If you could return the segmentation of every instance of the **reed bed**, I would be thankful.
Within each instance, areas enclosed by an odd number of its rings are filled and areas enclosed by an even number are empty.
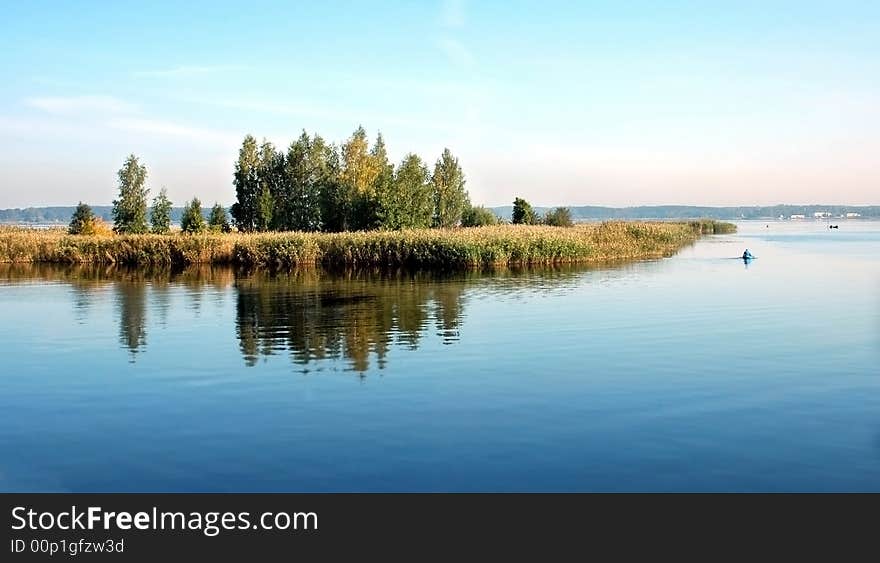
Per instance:
[[[436,229],[331,233],[287,233],[231,234],[214,233],[198,234],[90,236],[69,235],[61,230],[0,229],[0,262],[30,262],[110,264],[149,266],[204,264],[229,264],[260,268],[285,268],[320,265],[328,267],[414,267],[435,269],[612,261],[667,257],[705,234],[727,232],[728,227],[713,221],[676,222],[621,222],[613,221],[567,228],[542,226],[506,225],[461,229]]]

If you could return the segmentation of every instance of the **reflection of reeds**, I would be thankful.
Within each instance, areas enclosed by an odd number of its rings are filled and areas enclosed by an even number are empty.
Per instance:
[[[57,282],[70,283],[73,287],[87,290],[91,288],[98,289],[109,285],[114,282],[146,282],[155,287],[164,287],[171,283],[180,284],[192,289],[199,289],[203,287],[226,288],[233,284],[235,276],[234,270],[228,267],[208,264],[194,264],[183,268],[161,267],[132,267],[123,265],[86,263],[76,264],[62,264],[24,262],[20,263],[0,263],[0,280],[7,280],[19,282],[36,279]]]
[[[702,234],[730,232],[736,228],[732,224],[705,220],[688,222],[609,222],[565,228],[538,226],[507,225],[477,228],[331,233],[293,233],[99,236],[69,236],[60,231],[0,230],[0,262],[34,262],[116,264],[144,266],[180,266],[190,264],[234,264],[259,268],[322,265],[326,266],[464,268],[510,265],[539,265],[584,262],[599,262],[667,256],[693,242]]]

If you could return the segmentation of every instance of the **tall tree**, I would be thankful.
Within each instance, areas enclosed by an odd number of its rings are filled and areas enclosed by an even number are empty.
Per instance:
[[[213,231],[227,233],[231,231],[231,227],[228,221],[226,210],[224,208],[221,204],[215,203],[210,212],[208,223],[209,228]]]
[[[464,175],[457,158],[453,156],[450,150],[446,148],[436,163],[432,177],[432,183],[434,195],[434,211],[433,224],[437,227],[453,227],[459,224],[463,212],[469,204],[469,198],[465,186]]]
[[[513,201],[512,224],[523,224],[532,225],[538,223],[538,218],[531,205],[524,199],[518,197]]]
[[[357,212],[361,222],[360,228],[367,229],[373,229],[385,226],[381,217],[382,200],[386,198],[393,189],[394,166],[389,161],[383,136],[379,133],[370,153],[371,167],[374,175],[370,189],[360,200],[360,207]]]
[[[149,191],[145,185],[147,174],[146,167],[140,163],[137,156],[131,154],[118,172],[119,190],[118,199],[114,200],[112,212],[114,220],[114,230],[118,233],[144,233],[148,231],[147,220],[147,198]]]
[[[343,145],[342,150],[341,175],[340,179],[345,193],[347,205],[344,229],[358,230],[372,227],[375,219],[371,212],[374,199],[374,192],[377,169],[375,164],[377,160],[369,149],[369,144],[366,132],[363,127],[359,127]]]
[[[348,218],[351,212],[350,202],[348,198],[348,191],[342,180],[342,161],[339,148],[334,144],[320,146],[315,142],[312,149],[315,160],[318,165],[315,170],[320,202],[321,225],[322,231],[337,232],[345,230],[348,226]]]
[[[259,149],[258,170],[258,180],[257,209],[255,225],[255,230],[262,231],[268,231],[274,227],[273,219],[275,215],[276,201],[283,200],[284,182],[284,155],[276,150],[272,143],[264,139]]]
[[[379,215],[382,226],[389,229],[414,228],[426,228],[431,226],[434,204],[429,170],[418,155],[410,153],[405,156],[395,171],[389,187],[379,195],[380,207]]]
[[[317,134],[312,140],[304,130],[299,138],[290,145],[285,160],[281,196],[276,198],[275,220],[276,228],[286,230],[313,231],[320,229],[320,175],[318,171],[322,165],[323,153],[323,141]]]
[[[163,187],[158,195],[153,201],[150,216],[151,225],[153,233],[162,234],[168,233],[170,230],[172,203],[168,197],[166,189]]]
[[[181,220],[181,228],[184,233],[197,233],[205,230],[206,224],[202,212],[200,200],[194,197],[184,208]]]
[[[237,201],[232,206],[231,213],[238,229],[245,232],[251,232],[257,229],[258,202],[260,189],[259,172],[260,157],[256,139],[248,134],[243,141],[235,167],[234,180]]]

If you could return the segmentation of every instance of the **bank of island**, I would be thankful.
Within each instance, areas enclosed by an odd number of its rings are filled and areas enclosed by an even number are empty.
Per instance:
[[[0,262],[92,263],[137,266],[183,266],[191,264],[224,264],[250,267],[283,268],[314,266],[337,267],[368,267],[460,268],[571,263],[592,263],[657,258],[668,256],[694,242],[702,235],[731,232],[736,228],[733,224],[710,221],[676,222],[608,222],[561,227],[537,225],[502,225],[466,228],[383,230],[333,233],[305,232],[252,233],[140,234],[69,235],[64,230],[0,229]]]

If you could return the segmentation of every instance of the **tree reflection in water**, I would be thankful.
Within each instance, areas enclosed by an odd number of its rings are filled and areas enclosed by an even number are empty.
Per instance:
[[[377,367],[384,368],[389,350],[395,345],[414,350],[433,321],[446,342],[457,340],[465,282],[464,278],[408,272],[385,273],[357,272],[330,274],[316,270],[304,270],[282,275],[256,274],[236,279],[236,326],[242,353],[248,365],[255,365],[260,357],[288,351],[294,363],[305,366],[322,359],[347,359],[352,370],[363,372],[369,369],[371,356],[375,357]]]
[[[68,266],[29,264],[0,264],[0,278],[12,281],[47,280],[69,284],[76,319],[83,324],[90,314],[100,323],[105,310],[93,305],[111,300],[118,316],[118,341],[133,363],[146,350],[149,332],[168,329],[170,311],[175,310],[175,323],[198,321],[204,297],[213,294],[222,316],[233,317],[237,340],[246,365],[253,366],[272,355],[286,354],[305,372],[315,368],[333,367],[331,360],[344,360],[346,368],[363,373],[373,364],[380,369],[385,368],[391,349],[416,350],[424,338],[434,333],[444,345],[459,341],[468,295],[493,293],[493,298],[519,300],[524,294],[560,290],[573,283],[585,268],[569,267],[550,269],[452,273],[352,271],[330,273],[316,268],[274,274],[263,271],[248,273],[222,267],[200,266],[178,271],[158,269],[130,269],[101,266]]]

